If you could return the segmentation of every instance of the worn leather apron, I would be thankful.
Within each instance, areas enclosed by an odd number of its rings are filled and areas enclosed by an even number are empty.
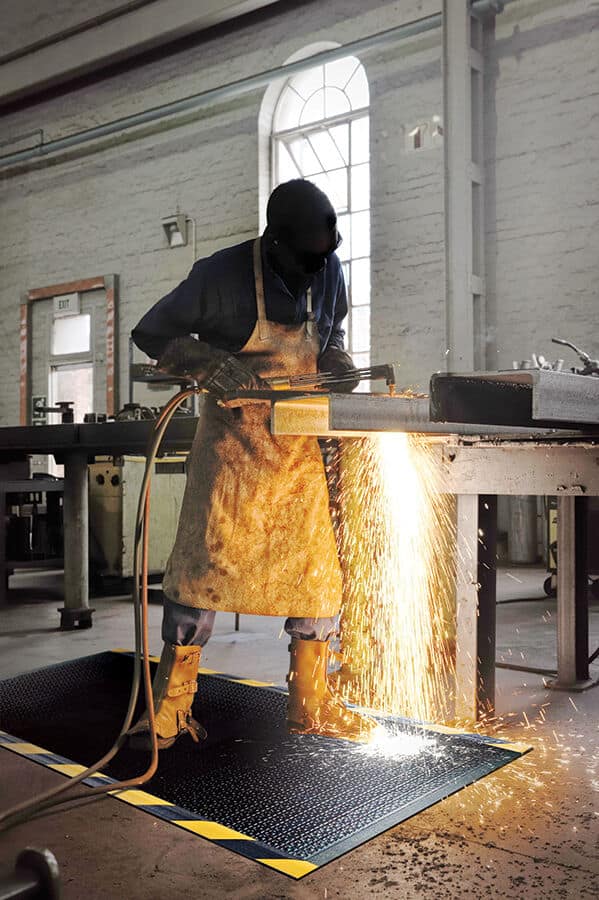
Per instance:
[[[164,585],[165,596],[181,605],[249,614],[307,617],[335,616],[341,605],[341,574],[331,520],[325,471],[316,437],[273,436],[270,431],[270,404],[263,403],[245,404],[233,409],[220,406],[207,395],[187,464],[187,480],[175,545],[165,570]],[[283,325],[266,320],[260,239],[254,243],[254,269],[258,322],[239,355],[261,378],[316,372],[319,340],[308,290],[308,321],[299,325]]]

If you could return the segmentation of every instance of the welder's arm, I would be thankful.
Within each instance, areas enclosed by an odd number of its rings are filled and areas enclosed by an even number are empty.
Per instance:
[[[231,391],[259,388],[261,382],[254,373],[235,357],[224,350],[192,337],[193,334],[202,334],[210,322],[214,331],[215,311],[211,306],[207,286],[210,277],[204,259],[196,262],[186,279],[159,301],[146,313],[132,332],[132,337],[136,345],[149,356],[158,361],[158,368],[171,375],[194,378],[201,386],[218,395]]]
[[[171,340],[199,333],[204,327],[210,312],[207,299],[205,262],[201,260],[194,264],[187,278],[150,308],[131,332],[135,344],[152,359],[159,360],[164,353]]]
[[[344,349],[345,332],[342,326],[348,311],[347,295],[344,281],[342,276],[336,299],[332,331],[326,347],[319,357],[318,364],[318,372],[329,372],[335,375],[344,375],[355,367],[352,357]],[[330,390],[340,392],[351,392],[359,385],[359,379],[330,385]]]
[[[219,396],[229,392],[248,389],[258,389],[265,383],[238,358],[220,349],[187,335],[170,340],[158,360],[158,367],[163,371],[173,375],[188,376],[197,380],[200,386]]]

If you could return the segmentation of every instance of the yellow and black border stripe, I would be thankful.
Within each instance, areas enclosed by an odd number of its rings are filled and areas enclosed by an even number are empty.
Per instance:
[[[107,792],[117,799],[180,827],[223,847],[296,879],[300,879],[319,867],[308,860],[290,858],[253,838],[214,821],[199,819],[187,810],[140,789],[129,789]],[[73,777],[84,771],[85,767],[31,743],[25,742],[0,730],[0,747],[69,777]],[[115,781],[106,775],[98,773],[82,782],[93,787]]]
[[[214,821],[198,819],[196,815],[168,801],[139,789],[109,791],[115,798],[234,852],[295,879],[302,878],[356,846],[355,842],[344,842],[345,846],[336,845],[334,849],[325,850],[308,859],[292,858],[253,838]],[[85,770],[84,766],[0,730],[0,747],[47,767],[67,777],[73,777]],[[456,728],[426,723],[422,723],[424,730],[470,738],[512,753],[514,760],[532,749],[529,745],[468,733]],[[417,802],[401,816],[403,821],[496,769],[482,771],[465,784],[454,786],[452,790],[441,789],[436,796],[428,795],[425,803]],[[199,674],[221,678],[236,683],[285,693],[286,689],[269,683],[219,672],[200,667]],[[399,823],[394,816],[387,822],[379,822],[360,832],[361,844]],[[90,787],[116,781],[103,773],[97,773],[83,782]],[[132,651],[118,648],[111,652],[132,655]],[[160,657],[150,656],[150,662],[157,663]]]

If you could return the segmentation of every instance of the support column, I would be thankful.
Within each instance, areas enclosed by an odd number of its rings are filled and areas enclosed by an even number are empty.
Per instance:
[[[88,468],[87,453],[79,451],[73,451],[64,456],[64,593],[65,605],[61,610],[61,629],[86,628],[92,627],[92,614],[95,610],[89,607],[89,554],[88,531],[89,525],[88,502]]]
[[[478,538],[478,556],[477,565],[479,592],[479,600],[477,633],[478,668],[477,672],[478,684],[477,704],[479,717],[488,714],[492,715],[495,710],[496,627],[496,585],[497,563],[497,496],[481,495],[478,499],[478,515],[479,519]]]
[[[457,499],[457,582],[456,715],[458,719],[474,722],[486,714],[493,713],[495,701],[496,595],[496,569],[497,499],[490,496],[460,495]]]
[[[586,498],[573,496],[559,496],[558,500],[557,529],[557,678],[547,684],[554,689],[568,691],[582,691],[596,684],[589,676],[589,633],[587,539],[588,523],[588,506]]]
[[[478,497],[474,495],[458,495],[457,500],[457,534],[456,633],[456,717],[461,720],[476,721],[478,712],[477,693],[477,628],[478,606],[477,571],[478,511]]]
[[[483,22],[472,13],[467,0],[443,0],[443,59],[445,203],[446,309],[447,368],[450,373],[485,369],[486,347],[485,285],[484,279],[483,132]]]

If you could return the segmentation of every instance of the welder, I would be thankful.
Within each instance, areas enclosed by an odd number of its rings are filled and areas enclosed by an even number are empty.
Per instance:
[[[159,747],[167,748],[185,731],[196,741],[206,733],[191,715],[201,651],[211,635],[216,611],[287,616],[285,630],[290,636],[288,727],[292,733],[316,733],[365,741],[377,723],[347,708],[331,688],[327,676],[330,640],[334,636],[341,603],[342,584],[322,455],[316,437],[272,436],[269,403],[223,400],[225,394],[266,387],[268,377],[323,372],[346,377],[354,362],[344,348],[343,321],[347,314],[347,296],[341,264],[335,252],[340,243],[336,213],[327,196],[310,181],[295,179],[277,187],[268,200],[266,228],[262,236],[225,249],[195,263],[187,278],[149,310],[132,332],[135,343],[167,373],[194,378],[205,391],[197,429],[187,463],[187,481],[175,543],[164,574],[163,650],[153,686]],[[149,730],[144,716],[132,731],[139,737]],[[338,390],[353,390],[358,382],[343,382]]]

